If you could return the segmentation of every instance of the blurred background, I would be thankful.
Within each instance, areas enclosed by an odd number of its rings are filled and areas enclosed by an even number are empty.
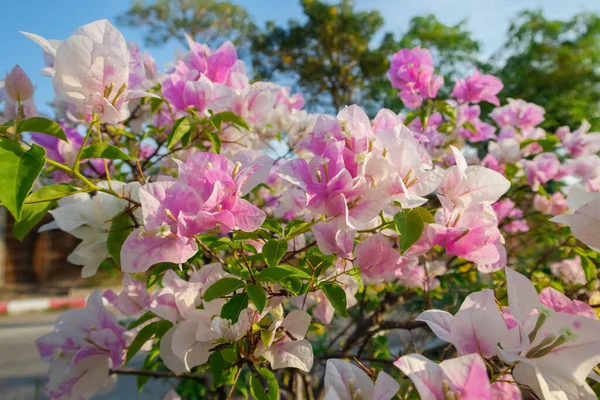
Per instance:
[[[253,80],[267,79],[290,86],[304,94],[309,112],[335,112],[346,104],[358,103],[372,113],[382,107],[402,112],[402,104],[385,77],[391,54],[401,48],[420,46],[428,48],[446,81],[445,89],[449,92],[455,78],[471,74],[474,68],[498,76],[505,85],[500,98],[521,98],[544,107],[547,113],[543,128],[553,130],[562,125],[578,126],[586,118],[595,130],[600,128],[600,0],[352,0],[338,1],[306,0],[152,0],[142,1],[21,0],[2,3],[4,19],[0,27],[0,71],[9,71],[17,63],[26,71],[36,86],[35,99],[40,112],[52,115],[53,90],[50,79],[38,76],[43,63],[40,47],[18,32],[23,31],[35,33],[49,39],[65,39],[77,27],[105,17],[122,31],[126,39],[137,42],[154,57],[162,71],[168,68],[176,53],[187,48],[185,33],[214,48],[227,40],[233,41]],[[0,315],[7,312],[7,302],[18,300],[34,304],[38,297],[69,297],[79,301],[95,286],[119,285],[121,276],[110,267],[89,281],[80,279],[80,267],[69,265],[65,258],[77,244],[77,239],[58,231],[30,234],[21,242],[12,237],[12,221],[4,209],[0,209]],[[0,318],[0,397],[20,399],[37,398],[45,366],[38,361],[32,343],[38,335],[50,330],[54,316]],[[127,393],[117,391],[110,398],[125,398]]]

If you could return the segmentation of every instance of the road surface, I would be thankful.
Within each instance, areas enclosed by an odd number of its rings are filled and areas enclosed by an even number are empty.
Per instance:
[[[5,400],[11,400],[48,399],[43,394],[44,381],[48,365],[40,360],[34,343],[37,338],[51,330],[58,313],[41,313],[16,316],[0,316],[0,399]],[[154,380],[149,381],[141,394],[137,392],[135,377],[120,376],[116,387],[110,394],[96,397],[93,399],[112,400],[126,399],[131,400],[141,399],[146,400],[162,400],[169,387],[166,383]]]

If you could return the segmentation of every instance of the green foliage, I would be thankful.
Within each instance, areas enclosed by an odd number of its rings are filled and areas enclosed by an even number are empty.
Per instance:
[[[238,370],[238,366],[232,366],[232,364],[225,359],[224,355],[225,351],[219,351],[212,354],[210,360],[210,369],[213,380],[213,386],[216,388],[224,385],[225,384],[233,384],[235,380],[235,376]]]
[[[110,255],[116,264],[116,265],[120,267],[120,255],[123,244],[129,235],[133,231],[134,225],[131,217],[129,213],[124,213],[114,219],[113,219],[107,239],[107,248]]]
[[[272,239],[267,242],[263,247],[262,252],[265,262],[269,267],[277,267],[280,261],[287,251],[287,241],[283,240]]]
[[[172,324],[170,321],[165,320],[161,320],[149,324],[142,328],[127,350],[126,357],[126,363],[129,363],[145,343],[153,337],[161,337],[165,334],[167,330],[171,328]]]
[[[117,18],[118,23],[127,27],[135,26],[145,28],[145,41],[147,45],[161,45],[172,39],[177,39],[184,45],[186,33],[201,43],[208,43],[212,48],[228,40],[232,40],[237,46],[244,45],[255,30],[254,24],[251,20],[248,12],[242,7],[232,2],[212,0],[181,0],[176,2],[168,0],[136,1],[131,8]]]
[[[429,215],[430,216],[425,218],[431,218],[431,216],[427,210],[418,211],[417,209],[412,209],[405,212],[401,211],[394,216],[394,221],[396,229],[400,236],[400,247],[401,253],[403,253],[420,239],[424,229],[424,220],[423,216]]]
[[[177,120],[174,124],[168,136],[167,149],[171,150],[185,137],[183,136],[189,135],[191,131],[191,125],[190,121],[188,117],[184,117]]]
[[[45,162],[45,152],[43,148],[34,144],[26,151],[21,149],[20,145],[13,141],[2,139],[0,142],[0,172],[0,200],[17,221],[21,219],[23,204],[33,186],[43,167]]]
[[[250,377],[250,392],[253,398],[259,400],[277,400],[279,397],[279,385],[276,377],[273,372],[266,368],[260,368],[256,371],[265,378],[268,386],[268,388],[263,387],[261,380],[251,373]],[[266,388],[268,393],[264,392]]]
[[[263,281],[276,282],[280,280],[285,278],[294,276],[300,278],[306,279],[310,279],[310,275],[298,268],[288,265],[281,265],[267,268],[261,271],[256,277],[257,280],[263,282]]]
[[[57,122],[40,117],[34,117],[20,121],[17,128],[17,132],[21,133],[24,132],[30,132],[43,133],[57,138],[66,142],[68,141],[64,132],[61,126]]]
[[[335,310],[343,317],[347,317],[347,303],[346,294],[342,287],[336,284],[327,282],[320,285],[320,287],[324,292],[327,298],[331,303]]]
[[[221,318],[227,319],[232,321],[232,323],[236,323],[242,310],[248,307],[248,293],[240,293],[233,296],[223,307],[220,314]]]
[[[249,128],[244,119],[231,111],[224,111],[219,113],[212,115],[209,120],[211,124],[217,131],[221,131],[223,128],[223,123],[229,124],[248,130]]]
[[[268,78],[279,75],[291,76],[295,79],[295,84],[314,106],[327,107],[336,111],[345,105],[350,104],[357,99],[370,80],[383,75],[385,71],[387,54],[370,45],[373,37],[380,32],[384,22],[378,11],[356,11],[352,0],[343,0],[334,4],[317,0],[303,0],[301,3],[304,15],[304,21],[292,20],[285,26],[278,26],[273,22],[268,22],[264,31],[252,38],[253,66],[259,77]]]
[[[81,160],[96,158],[99,158],[113,160],[131,160],[135,161],[135,158],[125,153],[119,148],[113,145],[106,143],[97,143],[84,147],[81,153]]]
[[[226,295],[244,286],[244,282],[238,279],[234,278],[222,278],[210,286],[205,292],[203,298],[204,301],[211,301],[215,299]]]
[[[21,219],[15,223],[13,230],[13,236],[21,242],[26,234],[38,224],[52,207],[55,205],[57,200],[70,194],[77,192],[77,189],[69,184],[64,183],[45,186],[30,194],[26,199],[22,209]]]
[[[551,20],[546,18],[542,11],[523,11],[509,27],[507,44],[496,55],[497,59],[506,60],[496,73],[506,86],[502,93],[506,97],[521,98],[544,107],[546,111],[543,127],[552,130],[564,125],[576,127],[586,118],[596,129],[600,127],[600,72],[597,67],[600,61],[600,15],[589,13],[578,14],[567,20]]]
[[[248,296],[252,302],[256,307],[259,313],[262,313],[267,301],[267,296],[262,286],[260,285],[249,285],[246,287]]]

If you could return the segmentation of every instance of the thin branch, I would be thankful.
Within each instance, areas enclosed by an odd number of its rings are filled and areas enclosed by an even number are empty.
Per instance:
[[[160,371],[142,370],[131,368],[116,368],[109,371],[110,374],[124,375],[145,376],[161,379],[172,378],[194,380],[201,383],[206,384],[207,382],[204,376],[197,375],[189,373],[177,374],[170,371]]]

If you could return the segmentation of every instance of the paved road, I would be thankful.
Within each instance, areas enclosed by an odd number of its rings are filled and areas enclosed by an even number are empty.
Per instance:
[[[0,399],[5,400],[11,400],[48,399],[42,394],[47,365],[39,359],[34,343],[35,339],[52,330],[53,324],[57,314],[51,313],[41,313],[18,316],[10,316],[0,317]],[[146,386],[141,394],[137,393],[135,378],[121,376],[116,387],[110,394],[94,398],[105,400],[112,399],[116,400],[123,399],[131,400],[140,399],[146,400],[163,399],[168,387],[164,382],[150,381]]]

